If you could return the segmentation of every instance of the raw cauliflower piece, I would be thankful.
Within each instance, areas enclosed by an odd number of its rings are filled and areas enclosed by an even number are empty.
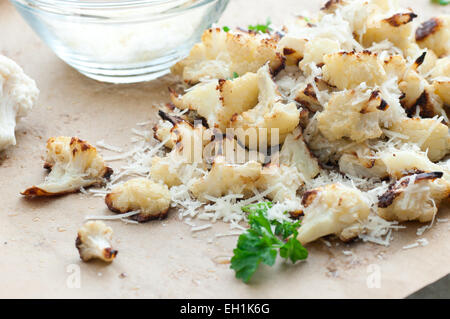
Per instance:
[[[234,114],[239,114],[255,106],[258,101],[258,82],[256,73],[248,73],[240,77],[232,80],[219,80],[198,84],[183,96],[178,96],[172,92],[171,98],[174,105],[182,110],[186,109],[195,110],[201,117],[205,118],[210,128],[218,128],[225,133],[225,129],[229,127],[229,123]]]
[[[416,30],[415,37],[416,41],[420,47],[425,48],[425,47],[434,51],[438,57],[444,56],[450,54],[450,15],[442,15],[444,16],[435,17],[422,23],[420,27]]]
[[[414,37],[413,23],[410,23],[418,16],[412,12],[405,12],[403,13],[397,13],[387,18],[382,18],[378,15],[374,15],[370,18],[368,20],[366,24],[366,31],[363,35],[362,40],[362,44],[367,47],[371,46],[373,43],[380,42],[384,40],[388,40],[403,51],[407,55],[408,49],[413,41]]]
[[[313,156],[305,142],[303,135],[302,129],[299,127],[287,136],[281,149],[279,155],[279,160],[281,164],[288,166],[296,167],[299,173],[308,181],[316,177],[320,172],[320,167],[317,159]]]
[[[111,211],[118,213],[125,213],[133,211],[140,211],[140,213],[136,215],[132,215],[131,218],[139,222],[146,222],[155,219],[161,219],[166,217],[171,203],[171,198],[169,190],[166,185],[157,183],[146,178],[135,178],[113,188],[110,193],[109,192],[105,198],[105,203]]]
[[[437,212],[439,205],[443,199],[447,199],[450,195],[450,182],[442,178],[444,172],[431,172],[416,174],[404,177],[390,185],[386,192],[378,197],[378,215],[386,220],[407,221],[417,220],[421,222],[427,222],[432,221]]]
[[[34,80],[27,76],[21,68],[12,60],[0,54],[0,151],[1,151],[12,145],[16,145],[15,130],[17,120],[27,115],[37,100],[38,99],[39,91]]]
[[[287,200],[295,200],[296,198],[297,190],[301,188],[304,184],[304,178],[295,166],[269,164],[263,168],[260,178],[256,181],[256,186],[259,191],[262,192],[272,189],[272,190],[266,197],[275,202],[283,202]]]
[[[182,75],[185,82],[192,84],[198,83],[203,78],[225,79],[232,78],[236,72],[240,77],[248,72],[255,72],[269,61],[271,73],[276,74],[284,65],[284,58],[277,51],[277,39],[273,38],[268,38],[257,33],[239,32],[235,31],[226,32],[219,28],[213,28],[205,31],[202,37],[202,42],[194,45],[188,57],[175,65],[172,69],[172,73]]]
[[[357,236],[362,230],[362,223],[368,218],[370,211],[370,207],[362,192],[356,189],[338,183],[336,184],[331,184],[308,191],[303,196],[302,203],[304,207],[304,217],[301,222],[302,226],[299,229],[298,239],[302,244],[306,244],[326,235],[335,234],[343,241],[347,241]]]
[[[250,161],[242,165],[232,164],[226,163],[225,157],[218,156],[215,160],[209,173],[204,177],[198,179],[189,188],[194,197],[201,201],[208,201],[207,196],[218,198],[228,194],[241,194],[246,197],[252,194],[256,181],[260,178],[262,167],[260,163],[254,161]]]
[[[47,155],[44,168],[49,169],[50,173],[45,179],[44,183],[32,187],[25,190],[21,194],[27,196],[53,196],[76,192],[82,188],[94,185],[101,185],[112,175],[113,170],[105,165],[104,160],[97,152],[96,148],[86,142],[81,140],[76,137],[62,137],[50,138],[47,143]]]
[[[398,122],[394,123],[390,130],[403,134],[405,143],[413,143],[420,147],[422,151],[428,151],[428,156],[431,161],[436,162],[440,160],[450,152],[450,136],[448,131],[448,127],[435,119],[406,118]]]
[[[239,140],[248,147],[254,149],[258,144],[270,146],[284,141],[285,137],[297,127],[299,123],[300,112],[297,108],[295,103],[284,104],[276,84],[270,75],[268,66],[266,65],[258,71],[258,86],[259,90],[258,103],[256,106],[249,110],[233,117],[231,124],[233,128],[242,130],[236,130],[236,135]],[[272,133],[278,134],[278,140],[272,141],[273,136]],[[258,138],[252,140],[248,138],[252,134]],[[250,142],[257,142],[257,145]],[[267,132],[263,131],[267,128]]]
[[[115,258],[118,252],[119,251],[113,249],[111,244],[113,231],[111,227],[107,227],[102,221],[89,221],[82,226],[78,231],[78,235],[76,241],[76,247],[78,250],[81,259],[86,262],[92,259],[99,259],[108,262],[112,262]]]
[[[385,101],[381,97],[379,91],[363,91],[359,90],[347,90],[332,94],[331,98],[325,106],[323,111],[319,113],[317,117],[319,130],[328,140],[332,141],[347,137],[356,142],[362,142],[368,139],[377,138],[382,135],[381,124],[384,114],[389,107]]]

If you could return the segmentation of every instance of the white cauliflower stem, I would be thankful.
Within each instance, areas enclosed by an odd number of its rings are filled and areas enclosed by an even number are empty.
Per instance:
[[[1,55],[0,56],[0,151],[12,145],[16,145],[15,131],[16,123],[18,119],[26,115],[32,108],[38,98],[39,92],[34,81],[26,75],[20,67],[13,61]]]
[[[92,259],[99,259],[108,262],[112,262],[119,251],[113,249],[111,243],[113,231],[111,227],[106,226],[102,221],[91,221],[86,223],[79,229],[76,241],[76,247],[78,250],[81,259],[86,262]]]

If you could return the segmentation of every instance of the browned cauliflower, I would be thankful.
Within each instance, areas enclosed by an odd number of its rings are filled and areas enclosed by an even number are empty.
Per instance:
[[[133,211],[139,211],[139,214],[132,215],[131,218],[140,222],[146,222],[155,219],[166,217],[170,206],[171,199],[169,190],[166,185],[157,183],[151,180],[144,178],[135,178],[113,188],[111,192],[105,197],[105,203],[111,211],[118,213],[125,213]]]
[[[362,223],[369,215],[370,211],[370,207],[362,192],[356,189],[340,184],[329,184],[329,185],[308,191],[303,196],[302,203],[305,208],[301,226],[299,230],[298,238],[302,245],[327,235],[334,234],[340,237],[343,241],[347,241],[355,237],[362,232]]]
[[[102,221],[89,221],[82,226],[78,231],[78,235],[76,239],[76,247],[78,250],[81,259],[86,262],[92,259],[99,259],[108,262],[112,262],[115,258],[118,252],[119,251],[113,249],[111,244],[113,231],[111,227],[106,226]]]
[[[425,172],[423,173],[415,174],[401,178],[400,180],[391,184],[385,192],[378,199],[378,214],[383,218],[388,220],[405,221],[417,220],[421,222],[428,222],[432,220],[436,214],[441,201],[450,196],[450,182],[443,178],[444,172]]]
[[[62,137],[50,138],[47,143],[47,155],[44,168],[51,170],[43,183],[25,190],[21,194],[27,196],[51,196],[72,193],[78,191],[82,188],[94,185],[100,185],[104,183],[106,179],[110,177],[113,172],[112,169],[106,166],[103,159],[97,152],[96,148],[86,142],[81,140],[76,137]]]
[[[207,77],[215,79],[225,79],[232,78],[236,72],[240,77],[248,72],[255,72],[269,61],[271,71],[275,73],[284,66],[284,58],[277,51],[277,38],[268,38],[256,33],[240,32],[236,31],[230,32],[226,32],[219,28],[213,28],[205,31],[202,37],[202,42],[195,45],[192,49],[188,57],[175,65],[172,69],[172,73],[182,75],[184,81],[193,84],[198,83],[203,78]]]

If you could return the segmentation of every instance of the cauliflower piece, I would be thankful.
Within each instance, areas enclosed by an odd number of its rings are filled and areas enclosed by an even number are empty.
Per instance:
[[[76,137],[62,137],[50,138],[47,143],[47,155],[44,168],[49,169],[50,173],[45,179],[44,183],[32,187],[25,190],[21,194],[27,196],[53,196],[76,192],[82,188],[94,185],[101,185],[112,175],[113,170],[105,165],[104,160],[97,152],[96,148],[86,142],[81,140]]]
[[[432,85],[434,90],[434,93],[438,95],[446,105],[450,105],[450,77],[447,77],[447,79],[441,80],[435,80]]]
[[[398,179],[411,172],[420,171],[430,172],[435,171],[442,171],[440,166],[430,161],[426,154],[420,150],[417,146],[409,144],[397,150],[395,149],[389,149],[379,153],[377,156],[386,168],[386,170],[389,175]]]
[[[118,213],[125,213],[133,211],[140,211],[140,213],[136,215],[132,215],[131,218],[139,222],[146,222],[155,219],[161,219],[166,217],[171,203],[171,196],[168,188],[165,184],[160,184],[146,178],[135,178],[113,188],[110,193],[109,192],[105,198],[105,203],[111,211]]]
[[[364,82],[370,87],[381,85],[389,79],[395,76],[400,80],[406,67],[406,63],[402,56],[391,56],[384,60],[378,58],[378,54],[367,51],[361,52],[341,52],[328,54],[323,57],[324,65],[322,68],[323,74],[323,79],[332,85],[336,86],[339,90],[350,89],[354,88]]]
[[[408,56],[408,49],[413,41],[414,32],[413,27],[413,23],[410,23],[418,16],[412,12],[406,12],[404,13],[397,13],[388,18],[380,19],[380,15],[374,15],[370,18],[368,20],[366,24],[366,31],[363,35],[362,40],[362,44],[367,47],[372,45],[374,43],[383,41],[387,39],[406,54]]]
[[[76,248],[78,249],[80,257],[84,262],[86,262],[92,259],[99,259],[109,263],[113,261],[119,251],[113,249],[111,244],[113,231],[111,227],[107,227],[102,221],[89,221],[82,226],[78,231],[78,235],[76,239]]]
[[[305,45],[309,41],[305,39],[300,39],[288,36],[284,36],[280,41],[278,45],[280,51],[286,59],[286,65],[291,66],[298,66],[299,62],[304,58]]]
[[[166,141],[165,146],[166,147],[171,149],[175,147],[176,142],[172,137],[172,130],[174,126],[170,121],[160,120],[157,125],[153,126],[154,135],[153,135],[155,139],[161,142]]]
[[[17,120],[27,115],[37,100],[38,99],[39,91],[34,81],[24,73],[24,71],[12,60],[4,56],[0,55],[0,151],[1,151],[12,145],[16,145],[15,130]]]
[[[348,175],[353,176],[364,178],[377,178],[381,179],[389,176],[386,167],[382,161],[377,158],[377,154],[371,149],[364,144],[359,144],[352,147],[345,148],[344,153],[340,158],[338,163],[340,172]]]
[[[407,143],[413,143],[420,147],[422,151],[428,151],[428,156],[431,161],[436,162],[440,160],[450,152],[450,136],[448,131],[448,127],[435,119],[406,118],[396,123],[394,123],[390,130],[401,134],[405,137],[399,137]]]
[[[393,183],[388,187],[387,191],[378,197],[378,215],[386,220],[407,221],[417,220],[420,222],[428,222],[432,220],[437,213],[439,205],[442,201],[450,196],[450,182],[442,178],[444,172],[429,172],[410,175],[402,178],[398,181]]]
[[[450,15],[442,15],[444,16],[435,17],[422,23],[420,27],[416,30],[415,34],[415,38],[420,47],[425,48],[425,47],[434,51],[438,57],[450,54]]]
[[[444,108],[443,102],[441,98],[435,93],[435,89],[432,85],[426,84],[422,93],[414,104],[410,107],[405,109],[408,116],[411,117],[418,115],[423,118],[432,118],[437,115],[440,116],[446,114]]]
[[[183,96],[178,96],[172,92],[171,98],[174,105],[180,109],[188,109],[195,110],[201,117],[205,118],[210,128],[218,128],[224,132],[228,126],[234,114],[239,114],[255,106],[258,101],[258,82],[256,73],[248,73],[240,77],[232,80],[219,80],[198,84]]]
[[[254,161],[250,161],[242,165],[230,164],[226,163],[225,157],[217,156],[209,173],[204,177],[197,179],[189,188],[194,197],[201,201],[208,201],[207,195],[218,198],[228,194],[243,194],[246,198],[253,193],[256,181],[260,178],[262,167],[260,163]]]
[[[320,172],[320,167],[317,159],[311,153],[308,147],[305,142],[303,135],[302,129],[299,127],[287,136],[281,149],[279,154],[279,158],[280,164],[296,167],[299,173],[308,181],[316,177]]]
[[[310,41],[305,44],[304,54],[303,58],[299,64],[299,68],[308,75],[312,74],[309,64],[319,65],[323,63],[323,59],[325,55],[335,53],[341,50],[339,42],[337,41],[325,38],[317,38],[311,41]]]
[[[312,83],[304,83],[299,85],[295,98],[296,101],[306,108],[312,112],[322,111],[323,107],[318,98],[315,90]],[[318,90],[321,91],[329,90],[330,88],[325,82],[315,77],[314,82]]]
[[[272,189],[274,190],[265,196],[274,202],[283,202],[287,200],[295,200],[296,198],[297,190],[304,185],[303,181],[304,177],[299,172],[295,166],[269,164],[263,168],[260,178],[257,180],[256,185],[257,189],[262,192]]]
[[[450,56],[446,56],[448,57],[442,58],[437,60],[433,68],[430,72],[430,76],[435,93],[441,98],[446,105],[450,105]]]
[[[302,204],[305,207],[302,221],[302,225],[299,229],[298,239],[302,244],[306,244],[326,235],[334,234],[344,241],[348,241],[357,236],[362,230],[362,223],[368,218],[370,211],[370,207],[362,192],[356,189],[338,183],[336,184],[330,184],[308,191],[303,195]]]
[[[299,123],[300,112],[297,108],[295,103],[285,104],[281,102],[282,98],[269,72],[267,64],[257,72],[259,92],[258,103],[254,108],[233,117],[231,124],[233,128],[242,130],[236,130],[236,135],[239,140],[248,147],[253,149],[257,146],[253,145],[256,139],[250,140],[248,134],[254,132],[258,140],[257,145],[267,145],[268,146],[275,145],[279,142],[282,143],[287,135],[295,129]],[[272,129],[278,130],[279,141],[272,141]],[[260,129],[267,129],[267,133],[266,131]]]
[[[356,142],[362,142],[368,139],[376,138],[380,137],[383,133],[380,126],[383,121],[383,114],[390,107],[381,97],[379,91],[346,90],[333,94],[325,106],[323,111],[319,113],[317,117],[319,130],[328,140],[333,141],[340,139],[343,137],[347,137]]]
[[[201,78],[206,78],[225,79],[232,78],[235,72],[240,76],[244,75],[248,72],[255,72],[269,61],[271,73],[276,74],[284,65],[284,59],[277,50],[277,39],[273,38],[268,38],[258,33],[238,32],[239,31],[226,32],[219,28],[213,28],[205,31],[202,37],[202,42],[194,45],[188,57],[175,65],[172,69],[172,73],[182,75],[185,82],[192,84],[198,83]]]

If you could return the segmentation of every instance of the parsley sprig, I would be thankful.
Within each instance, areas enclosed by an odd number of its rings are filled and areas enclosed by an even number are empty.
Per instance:
[[[285,221],[282,223],[275,220],[269,221],[266,215],[267,211],[274,205],[270,202],[264,202],[243,207],[243,211],[249,213],[248,220],[250,227],[245,233],[241,234],[238,240],[237,247],[233,250],[234,255],[231,261],[231,269],[235,269],[236,277],[247,283],[256,271],[260,263],[273,266],[276,260],[278,250],[281,258],[290,259],[293,263],[307,258],[308,252],[297,239],[298,232],[297,230],[300,226],[300,222],[291,222]]]
[[[264,33],[268,33],[272,31],[272,28],[269,26],[272,24],[270,19],[268,17],[266,24],[249,25],[248,28],[249,31],[259,32]]]
[[[446,5],[450,4],[450,0],[432,0],[433,3],[436,3],[442,5]]]

